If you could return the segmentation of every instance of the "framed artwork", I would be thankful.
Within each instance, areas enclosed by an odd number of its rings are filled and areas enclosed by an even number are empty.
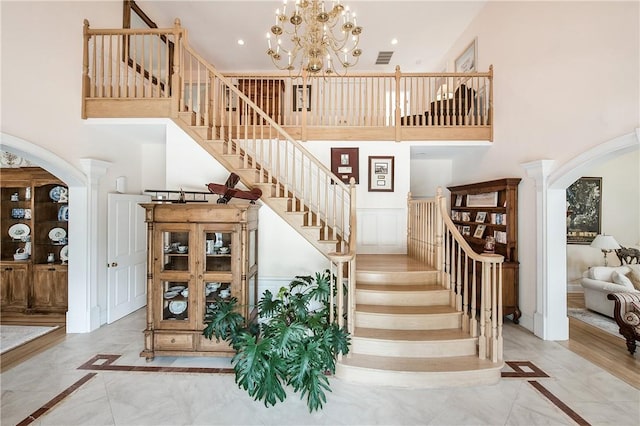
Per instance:
[[[225,110],[227,111],[232,110],[230,111],[235,111],[237,108],[238,99],[238,95],[236,93],[232,92],[228,86],[225,86]]]
[[[349,184],[351,177],[355,177],[355,184],[359,183],[359,148],[331,148],[331,170],[344,184]]]
[[[487,212],[481,211],[476,213],[475,222],[482,223],[486,222]]]
[[[567,244],[590,244],[595,237],[601,233],[601,213],[602,191],[602,177],[582,177],[569,186],[566,191],[567,213],[566,211],[567,239]]]
[[[369,156],[368,191],[371,192],[394,192],[394,156]]]
[[[479,239],[483,238],[484,233],[486,228],[486,225],[478,225],[475,230],[474,233],[474,238],[478,238]]]
[[[471,194],[467,195],[467,207],[497,207],[498,203],[498,192],[489,192],[491,193]]]
[[[306,109],[307,111],[311,111],[311,85],[293,85],[293,111],[302,111],[305,104],[306,104]],[[306,90],[306,103],[305,102],[305,88]]]
[[[474,39],[455,60],[455,72],[474,72],[478,69],[476,68],[477,58],[477,38]]]

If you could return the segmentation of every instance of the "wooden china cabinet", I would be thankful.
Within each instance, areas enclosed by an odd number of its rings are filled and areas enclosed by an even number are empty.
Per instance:
[[[258,284],[258,205],[238,202],[226,204],[194,203],[181,204],[163,203],[146,203],[141,205],[146,211],[146,221],[148,225],[147,322],[145,332],[145,347],[140,355],[150,360],[157,356],[230,356],[234,352],[227,343],[205,338],[202,334],[207,306],[219,298],[237,297],[242,313],[246,318],[255,318],[257,314]]]
[[[21,168],[0,168],[0,222],[1,241],[0,256],[0,297],[1,319],[3,323],[25,323],[64,324],[66,320],[68,288],[68,273],[66,261],[68,257],[68,188],[58,179],[40,167],[25,167]],[[14,259],[15,253],[22,254],[23,259]]]

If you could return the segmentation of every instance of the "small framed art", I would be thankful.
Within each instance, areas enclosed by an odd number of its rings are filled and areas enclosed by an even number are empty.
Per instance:
[[[485,225],[478,225],[475,230],[474,234],[474,238],[479,238],[479,239],[483,238],[483,237],[486,227]]]
[[[331,148],[331,170],[344,184],[349,184],[351,177],[354,177],[356,185],[359,183],[359,148]]]
[[[306,110],[311,111],[311,85],[293,85],[293,111],[302,111],[305,104],[306,106]]]
[[[394,156],[369,156],[369,167],[368,192],[394,192]]]

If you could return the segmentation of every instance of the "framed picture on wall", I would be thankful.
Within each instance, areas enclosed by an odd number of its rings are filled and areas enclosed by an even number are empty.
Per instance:
[[[349,184],[351,177],[354,177],[356,185],[359,183],[359,148],[331,148],[331,170],[344,184]]]
[[[394,192],[394,156],[369,156],[368,191],[371,192]]]
[[[566,214],[567,234],[567,244],[590,244],[597,235],[601,233],[601,214],[602,192],[602,177],[581,177],[566,189],[566,194],[567,210]]]
[[[302,111],[305,104],[306,106],[306,110],[311,111],[311,85],[293,85],[293,111]],[[304,101],[306,97],[306,102]]]
[[[476,66],[477,60],[477,38],[474,39],[465,49],[455,60],[455,72],[460,72],[464,73],[469,72],[475,72],[477,68]]]

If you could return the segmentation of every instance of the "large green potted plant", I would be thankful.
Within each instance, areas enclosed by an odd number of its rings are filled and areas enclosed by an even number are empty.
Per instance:
[[[334,374],[337,355],[348,353],[350,338],[347,330],[329,321],[331,305],[331,285],[336,289],[335,278],[327,270],[311,276],[298,276],[286,287],[282,287],[276,297],[267,289],[258,303],[259,322],[250,324],[237,310],[238,302],[236,298],[218,300],[207,309],[203,334],[208,338],[228,341],[236,353],[232,360],[236,383],[255,399],[264,401],[266,407],[286,398],[285,386],[291,386],[294,392],[300,392],[306,399],[310,411],[319,410],[326,401],[325,391],[330,391],[327,373]]]

